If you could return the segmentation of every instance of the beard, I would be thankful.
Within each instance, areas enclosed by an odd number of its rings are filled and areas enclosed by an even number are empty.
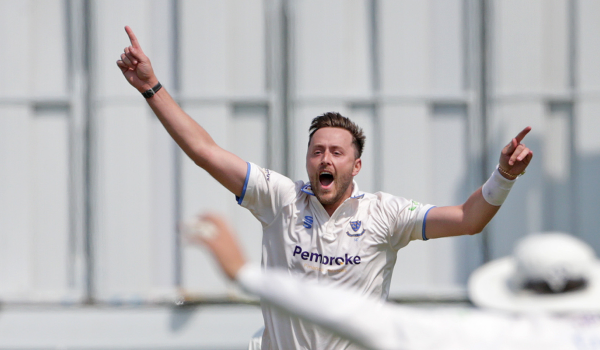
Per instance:
[[[348,189],[353,183],[353,177],[350,175],[340,175],[334,179],[332,188],[325,190],[321,189],[319,176],[317,175],[314,183],[319,185],[311,187],[315,196],[324,207],[333,205],[339,202],[343,199]]]

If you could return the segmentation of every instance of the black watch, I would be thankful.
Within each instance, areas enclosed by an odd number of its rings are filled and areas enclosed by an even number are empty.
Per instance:
[[[150,98],[156,94],[162,87],[161,83],[159,81],[153,88],[149,89],[144,92],[142,92],[142,94],[146,99]]]

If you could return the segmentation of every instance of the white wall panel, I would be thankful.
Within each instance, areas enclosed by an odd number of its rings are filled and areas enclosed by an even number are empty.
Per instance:
[[[65,1],[57,0],[36,0],[31,3],[32,14],[30,17],[33,21],[34,25],[31,29],[32,37],[31,42],[33,50],[31,51],[33,64],[29,66],[32,70],[32,93],[38,96],[47,97],[66,97],[68,85],[67,76],[69,62],[67,56],[67,40],[66,29],[67,31]]]
[[[167,292],[172,289],[175,284],[176,274],[177,234],[177,220],[175,207],[177,198],[175,181],[177,176],[175,159],[177,150],[177,146],[157,118],[152,116],[150,121],[151,135],[150,153],[153,157],[149,169],[151,188],[151,197],[150,202],[151,208],[149,236],[153,243],[152,253],[153,258],[151,266],[154,286],[158,293],[161,290]]]
[[[544,210],[544,230],[551,231],[560,231],[575,234],[574,216],[576,212],[574,200],[575,196],[575,182],[571,180],[575,169],[576,160],[572,158],[572,122],[573,112],[571,104],[555,104],[548,107],[543,136],[543,147],[536,155],[537,161],[541,161],[544,175],[544,198],[543,202]]]
[[[569,87],[570,73],[570,54],[569,40],[571,40],[569,33],[569,0],[551,0],[542,2],[543,10],[542,16],[543,26],[543,37],[542,41],[543,49],[542,57],[543,61],[542,72],[542,86],[544,90],[551,92],[563,92]]]
[[[229,68],[227,76],[230,92],[242,95],[259,95],[264,94],[266,86],[266,56],[265,27],[266,23],[264,1],[260,0],[227,0],[228,22],[227,42],[229,51],[228,60]]]
[[[304,0],[295,3],[295,53],[294,64],[296,68],[295,75],[297,92],[299,96],[331,96],[364,94],[369,92],[371,79],[370,71],[368,2],[363,0],[335,0],[326,2],[315,0]]]
[[[182,92],[187,95],[194,95],[213,96],[226,95],[228,91],[228,62],[227,58],[229,54],[227,41],[228,37],[227,29],[228,24],[227,1],[219,1],[204,0],[200,1],[181,1],[180,14],[181,42],[180,46],[181,54],[181,84]]]
[[[600,66],[597,64],[600,59],[600,39],[597,34],[600,32],[600,22],[598,19],[600,16],[600,2],[593,0],[582,0],[577,2],[578,9],[576,19],[576,30],[578,34],[577,53],[577,64],[578,69],[576,71],[578,88],[585,92],[593,91],[597,93],[600,89]]]
[[[22,299],[30,290],[33,276],[32,243],[32,185],[33,175],[31,171],[31,112],[28,107],[18,106],[3,106],[0,115],[0,214],[0,278],[0,297],[4,299]]]
[[[383,191],[424,203],[428,203],[433,199],[429,188],[431,181],[431,142],[429,106],[419,103],[403,105],[388,105],[383,107],[381,115],[382,129],[382,161],[381,168],[383,172]]]
[[[147,111],[142,104],[127,106],[107,106],[97,111],[95,144],[97,157],[94,167],[95,198],[94,209],[94,235],[98,298],[105,300],[134,300],[146,297],[152,285],[151,255],[152,251],[151,230],[151,178],[150,174],[152,158],[150,143],[151,126]]]
[[[431,19],[431,88],[439,94],[456,95],[462,93],[465,85],[465,69],[464,65],[465,57],[464,43],[465,35],[465,20],[463,17],[463,8],[464,2],[460,0],[435,1],[431,2],[431,14],[429,15]]]
[[[246,1],[233,0],[217,1],[182,1],[180,6],[181,24],[181,78],[182,90],[185,96],[196,96],[211,97],[235,94],[244,95],[259,95],[264,94],[266,78],[265,63],[266,48],[264,39],[265,21],[262,2],[258,0]]]
[[[408,0],[381,0],[378,15],[381,34],[379,38],[380,55],[381,88],[384,94],[404,94],[412,96],[425,94],[429,92],[432,60],[431,49],[431,15],[430,1]]]
[[[32,42],[30,41],[31,29],[30,25],[32,20],[31,11],[31,1],[20,1],[2,0],[0,3],[0,33],[10,33],[13,35],[0,35],[0,63],[0,80],[6,82],[12,82],[9,84],[0,84],[0,97],[26,97],[30,87],[31,81],[28,69],[32,64]]]
[[[529,93],[539,91],[542,86],[543,49],[543,1],[539,0],[522,1],[514,0],[494,1],[493,41],[492,55],[493,67],[493,78],[494,90],[502,94]]]
[[[33,287],[39,296],[57,300],[66,298],[66,291],[69,286],[69,266],[74,262],[70,259],[69,200],[69,148],[68,122],[66,110],[43,110],[38,112],[36,116],[32,121],[32,146],[31,169],[33,189],[31,207],[33,211],[32,223],[33,239],[32,255],[34,275]]]

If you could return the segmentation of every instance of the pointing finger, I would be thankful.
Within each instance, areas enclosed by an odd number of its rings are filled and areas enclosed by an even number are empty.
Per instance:
[[[522,130],[515,138],[519,143],[523,140],[526,135],[531,131],[531,127],[529,126],[528,126]]]
[[[125,29],[128,35],[132,45],[135,48],[140,48],[141,50],[141,47],[133,31],[129,26],[125,26]]]

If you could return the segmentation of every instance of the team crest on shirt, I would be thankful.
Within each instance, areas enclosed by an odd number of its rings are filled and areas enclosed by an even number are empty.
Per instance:
[[[354,233],[349,233],[351,232],[347,231],[346,234],[351,237],[358,237],[364,234],[365,231],[364,228],[360,231],[362,225],[362,221],[358,220],[359,221],[350,221],[350,225]]]

